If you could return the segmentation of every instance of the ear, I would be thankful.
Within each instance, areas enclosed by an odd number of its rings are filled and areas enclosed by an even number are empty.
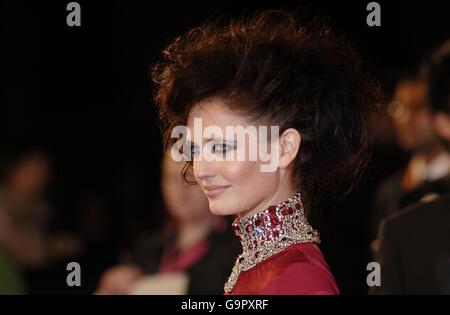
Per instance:
[[[297,129],[289,128],[282,133],[279,139],[280,150],[279,167],[282,168],[287,168],[296,157],[299,151],[301,142],[301,136]]]
[[[445,141],[450,143],[450,115],[446,113],[442,112],[439,112],[433,115],[433,127],[438,137],[444,139]]]

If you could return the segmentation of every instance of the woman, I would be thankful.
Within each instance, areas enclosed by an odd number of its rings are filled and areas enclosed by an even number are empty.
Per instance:
[[[324,25],[300,25],[293,14],[277,11],[266,11],[251,17],[224,23],[208,23],[192,30],[172,42],[164,51],[162,59],[153,69],[153,79],[156,84],[155,100],[163,123],[167,146],[180,139],[175,132],[180,125],[187,127],[181,141],[192,149],[193,156],[175,143],[173,158],[179,158],[176,149],[181,149],[187,162],[183,174],[186,180],[191,174],[207,196],[211,211],[217,215],[237,215],[233,227],[243,247],[225,287],[225,294],[338,294],[339,290],[325,260],[317,246],[320,242],[319,233],[312,228],[305,217],[319,214],[319,209],[330,208],[333,203],[352,190],[367,163],[369,142],[366,126],[369,112],[376,102],[376,85],[363,74],[358,55],[344,39],[336,36]],[[266,157],[250,158],[256,151],[253,145],[242,140],[242,132],[233,133],[231,137],[227,131],[231,126],[235,130],[250,130],[244,137],[251,138],[256,130],[260,146],[266,144],[274,169],[262,171],[267,161]],[[269,125],[270,135],[261,132]],[[235,158],[244,152],[245,159]]]
[[[183,164],[172,160],[168,150],[164,155],[161,170],[161,187],[164,203],[170,223],[164,231],[159,231],[139,242],[132,251],[132,264],[120,265],[109,268],[102,276],[95,294],[221,294],[221,287],[233,262],[233,257],[238,251],[232,231],[228,229],[227,221],[222,217],[213,216],[210,212],[207,199],[199,188],[187,184],[180,175]]]

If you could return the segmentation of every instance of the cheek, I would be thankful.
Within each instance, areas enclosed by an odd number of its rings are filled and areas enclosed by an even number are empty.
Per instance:
[[[265,191],[274,183],[275,183],[274,176],[276,176],[274,172],[261,172],[261,163],[253,161],[237,161],[235,162],[223,162],[219,169],[223,177],[239,191],[236,192],[248,193],[256,190]]]
[[[179,198],[175,197],[179,194],[179,191],[177,185],[172,185],[174,181],[163,180],[162,183],[162,193],[164,201],[165,204],[169,211],[173,211],[173,209],[177,209],[178,208]]]
[[[258,204],[275,190],[277,184],[276,173],[260,172],[260,162],[244,161],[225,161],[221,162],[216,162],[216,175],[221,178],[220,183],[231,185],[230,190],[222,196],[218,198],[210,198],[210,208],[213,214],[218,215],[231,215],[251,208]]]
[[[194,186],[189,187],[185,201],[186,202],[185,206],[186,206],[193,211],[202,213],[203,212],[209,213],[209,204],[208,200],[206,196],[198,185]]]
[[[219,170],[222,175],[230,184],[234,184],[239,186],[258,177],[259,173],[258,163],[254,162],[242,161],[233,161],[231,162],[221,162],[219,166]]]
[[[431,117],[429,115],[425,115],[425,114],[421,116],[419,121],[419,125],[422,129],[431,130],[432,130]]]

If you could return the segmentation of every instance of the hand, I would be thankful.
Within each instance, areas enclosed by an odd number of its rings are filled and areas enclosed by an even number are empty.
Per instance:
[[[93,294],[104,295],[126,295],[130,293],[130,290],[133,286],[143,275],[142,271],[136,266],[132,265],[120,265],[109,268],[105,271],[102,276],[99,283],[100,283],[97,289]]]

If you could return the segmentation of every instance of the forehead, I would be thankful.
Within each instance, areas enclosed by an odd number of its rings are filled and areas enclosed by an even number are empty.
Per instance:
[[[216,126],[220,128],[225,130],[225,126],[248,126],[250,123],[246,118],[231,110],[223,99],[215,97],[204,100],[193,105],[190,110],[187,121],[187,127],[192,129],[194,125],[194,118],[201,118],[202,126],[204,128],[210,126]]]
[[[395,93],[395,98],[407,103],[413,101],[420,100],[426,96],[426,84],[422,81],[407,81],[400,83],[397,87]]]

